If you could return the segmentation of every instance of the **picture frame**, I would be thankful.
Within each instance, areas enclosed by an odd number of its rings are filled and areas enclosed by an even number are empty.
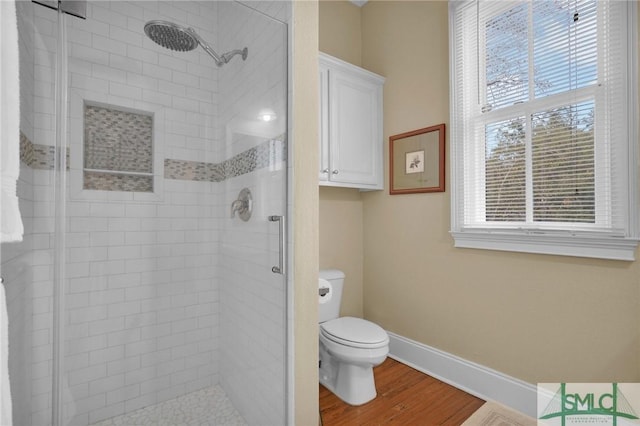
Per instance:
[[[390,184],[390,195],[437,192],[445,192],[445,123],[436,125],[392,136],[389,139]]]

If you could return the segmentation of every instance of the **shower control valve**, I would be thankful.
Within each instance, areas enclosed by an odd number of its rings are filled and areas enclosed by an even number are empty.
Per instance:
[[[237,212],[240,219],[247,222],[250,218],[252,213],[252,196],[250,190],[247,188],[243,188],[240,192],[238,198],[232,202],[231,207],[231,218],[235,218],[235,213]]]

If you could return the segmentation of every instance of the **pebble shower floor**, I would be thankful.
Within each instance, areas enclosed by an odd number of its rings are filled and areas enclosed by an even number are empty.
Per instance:
[[[220,386],[207,388],[158,404],[140,409],[133,412],[94,423],[92,426],[124,426],[143,425],[166,426],[182,425],[195,426],[248,426],[244,420],[233,406]]]

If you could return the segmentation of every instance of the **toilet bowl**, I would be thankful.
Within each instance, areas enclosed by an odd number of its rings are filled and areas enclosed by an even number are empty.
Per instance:
[[[320,383],[349,405],[361,405],[374,399],[377,394],[375,387],[373,368],[385,360],[389,351],[389,337],[385,330],[376,324],[363,319],[351,317],[338,317],[344,278],[344,274],[336,270],[324,270],[320,272],[319,289],[319,294],[325,293],[320,299],[320,313],[319,336],[320,355],[319,373]],[[323,297],[329,297],[329,300],[323,303]],[[330,288],[330,295],[325,292]]]

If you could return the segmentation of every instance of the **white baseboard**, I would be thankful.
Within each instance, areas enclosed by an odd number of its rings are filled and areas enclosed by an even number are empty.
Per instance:
[[[390,332],[388,332],[390,339],[390,357],[453,386],[480,398],[497,402],[534,418],[537,418],[537,387],[533,385],[478,364],[466,360],[445,352]]]

